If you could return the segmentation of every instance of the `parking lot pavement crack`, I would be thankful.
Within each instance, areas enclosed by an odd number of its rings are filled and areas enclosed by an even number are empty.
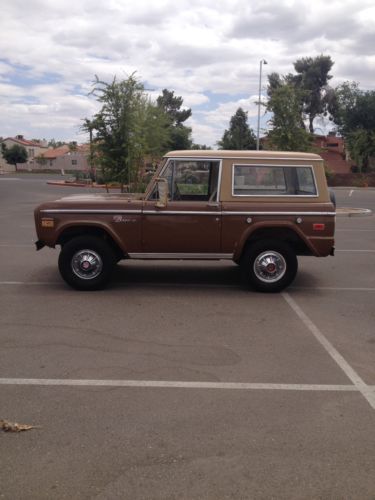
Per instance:
[[[94,352],[120,354],[133,354],[144,357],[161,359],[165,361],[196,366],[232,366],[241,362],[241,356],[232,349],[222,345],[202,344],[187,344],[158,342],[153,340],[137,339],[126,336],[122,337],[95,331],[94,329],[53,325],[15,323],[11,324],[1,323],[12,328],[22,326],[29,328],[37,328],[39,333],[44,330],[48,335],[45,340],[31,343],[24,340],[20,341],[12,337],[0,339],[2,349],[36,349],[48,347],[61,347],[75,350],[80,349]],[[61,340],[61,335],[52,340],[49,334],[54,331],[71,332],[75,334],[79,331],[90,337],[89,342],[77,344],[70,335],[70,340]],[[109,337],[117,343],[112,349],[108,349],[107,343]],[[99,335],[94,344],[91,337]]]

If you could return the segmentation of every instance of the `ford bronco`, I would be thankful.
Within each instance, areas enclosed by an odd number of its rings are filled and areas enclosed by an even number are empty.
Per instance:
[[[73,288],[81,290],[95,290],[103,288],[109,281],[116,263],[122,259],[229,259],[240,265],[242,275],[248,286],[263,292],[279,292],[293,281],[297,272],[297,255],[323,257],[334,254],[335,203],[327,187],[322,157],[314,154],[264,151],[206,151],[174,151],[166,155],[144,194],[79,194],[41,204],[35,211],[35,222],[38,239],[36,248],[61,246],[58,265],[62,278]]]

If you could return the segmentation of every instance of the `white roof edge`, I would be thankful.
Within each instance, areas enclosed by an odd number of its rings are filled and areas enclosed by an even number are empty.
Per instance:
[[[296,152],[274,151],[270,151],[264,150],[260,151],[248,150],[177,150],[166,153],[165,157],[169,158],[173,157],[178,158],[218,158],[222,159],[227,158],[238,159],[242,158],[255,159],[259,159],[298,160],[296,159],[305,160],[322,161],[322,157],[314,153]]]

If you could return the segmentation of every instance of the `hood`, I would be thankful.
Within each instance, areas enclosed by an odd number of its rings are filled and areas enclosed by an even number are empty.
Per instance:
[[[80,194],[67,196],[59,199],[43,203],[36,208],[36,211],[61,210],[67,210],[71,211],[76,209],[79,210],[97,210],[112,211],[127,209],[134,209],[138,210],[142,208],[144,196],[143,194],[88,194],[82,193]]]
[[[94,203],[123,202],[137,200],[141,200],[144,198],[144,194],[140,193],[125,193],[109,194],[105,193],[91,194],[82,193],[73,195],[65,196],[54,201],[70,204],[68,203],[81,203],[79,202]]]

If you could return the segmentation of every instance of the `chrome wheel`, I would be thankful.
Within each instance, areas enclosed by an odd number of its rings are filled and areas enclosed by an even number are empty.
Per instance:
[[[78,278],[86,280],[90,280],[95,278],[101,274],[103,267],[103,262],[101,256],[96,252],[90,249],[82,249],[74,254],[71,260],[71,267],[73,272]]]
[[[274,283],[278,281],[285,275],[287,268],[286,261],[282,254],[275,251],[264,251],[256,257],[254,262],[253,269],[255,276],[261,281],[265,283]]]

